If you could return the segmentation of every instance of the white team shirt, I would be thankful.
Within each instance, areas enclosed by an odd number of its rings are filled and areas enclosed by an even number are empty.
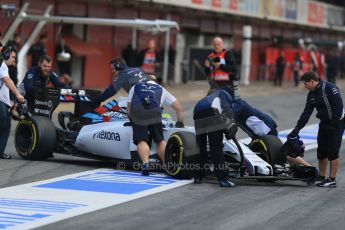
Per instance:
[[[9,77],[8,67],[7,66],[5,62],[6,61],[3,61],[0,67],[0,101],[8,105],[9,106],[11,106],[9,94],[9,89],[5,84],[3,80],[4,77]]]
[[[267,126],[262,120],[255,116],[251,116],[246,119],[246,124],[253,132],[253,133],[259,136],[261,136],[265,135],[271,131],[270,127]]]
[[[170,92],[169,92],[163,87],[162,88],[162,94],[160,104],[161,107],[163,104],[171,106],[170,105],[177,100],[176,99]],[[130,103],[131,103],[133,97],[134,91],[134,85],[130,90],[128,95],[128,99],[127,102]],[[156,82],[152,81],[148,81],[148,83],[154,84],[158,84]]]
[[[223,110],[221,106],[221,101],[219,97],[216,97],[212,102],[212,103],[211,107],[217,109],[219,112],[219,114],[222,114]]]

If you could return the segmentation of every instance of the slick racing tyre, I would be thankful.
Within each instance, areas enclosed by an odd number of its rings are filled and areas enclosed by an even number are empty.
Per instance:
[[[166,169],[167,174],[173,177],[178,178],[188,179],[193,177],[193,162],[198,153],[198,149],[196,144],[195,135],[190,132],[177,132],[172,134],[168,140],[166,147],[165,153],[165,157]]]
[[[15,147],[19,156],[27,160],[44,160],[48,158],[53,152],[56,142],[57,137],[56,130],[51,120],[45,117],[41,116],[32,116],[32,117],[21,120],[18,124],[15,131]]]
[[[254,139],[250,144],[250,149],[254,152],[259,152],[261,157],[272,166],[276,164],[282,164],[286,163],[286,155],[281,152],[280,149],[282,145],[282,144],[281,140],[277,137],[272,135],[265,135],[257,139]]]

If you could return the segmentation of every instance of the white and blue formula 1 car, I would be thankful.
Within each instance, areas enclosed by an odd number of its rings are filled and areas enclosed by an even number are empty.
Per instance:
[[[132,140],[132,127],[125,111],[126,104],[124,100],[113,100],[104,105],[92,110],[89,103],[95,95],[99,95],[100,91],[90,90],[80,90],[47,88],[43,92],[37,93],[33,108],[27,109],[22,105],[18,104],[11,112],[12,116],[19,121],[15,133],[15,147],[19,156],[27,160],[44,160],[50,157],[53,152],[58,153],[102,160],[122,161],[128,163],[140,162],[136,148]],[[262,137],[255,139],[247,146],[234,138],[228,141],[225,137],[223,141],[225,158],[230,176],[238,178],[251,178],[261,180],[297,179],[302,180],[314,179],[314,167],[306,167],[287,164],[286,157],[280,150],[282,143],[278,137],[267,135]],[[193,127],[175,128],[175,122],[166,114],[162,119],[164,127],[164,136],[167,141],[166,154],[166,173],[177,178],[192,178],[192,163],[198,153]],[[74,112],[58,112],[58,122],[61,127],[56,127],[51,119],[53,112],[61,101],[74,103]],[[151,147],[151,157],[156,158],[154,142]]]

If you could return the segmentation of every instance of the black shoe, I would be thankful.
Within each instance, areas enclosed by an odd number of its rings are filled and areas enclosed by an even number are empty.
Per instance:
[[[335,188],[337,187],[336,180],[328,178],[324,180],[323,179],[322,183],[321,183],[316,186],[321,187]]]
[[[202,178],[194,178],[194,184],[201,184],[202,182]]]
[[[322,178],[317,178],[314,180],[308,181],[307,184],[313,186],[318,186],[323,183],[323,181],[326,179]]]
[[[149,176],[150,174],[149,170],[142,170],[142,176]]]
[[[219,180],[219,186],[222,187],[235,187],[235,184],[228,179],[221,179],[223,180]]]
[[[7,153],[4,153],[0,155],[0,159],[11,159],[12,157],[11,156],[6,154]]]
[[[150,166],[149,163],[144,163],[142,166],[142,176],[149,176],[150,175],[149,168],[150,170]]]

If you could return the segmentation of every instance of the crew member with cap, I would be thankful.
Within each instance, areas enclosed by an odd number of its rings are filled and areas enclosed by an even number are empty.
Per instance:
[[[314,110],[315,107],[317,111],[316,117],[320,119],[319,128],[317,138],[318,147],[317,150],[317,157],[319,161],[319,178],[314,184],[320,187],[325,187],[336,188],[336,176],[340,161],[339,158],[339,152],[342,141],[342,138],[344,130],[344,110],[342,98],[339,89],[332,83],[321,81],[315,72],[307,72],[302,75],[300,80],[303,81],[305,88],[309,90],[306,103],[304,110],[299,119],[296,126],[288,136],[290,137],[294,137],[298,135],[300,130],[305,126]],[[326,171],[329,160],[330,164],[330,173],[329,178],[326,178]]]
[[[129,90],[128,100],[127,113],[132,123],[133,133],[133,141],[137,146],[137,150],[143,164],[142,167],[142,176],[149,176],[150,165],[149,164],[150,146],[149,148],[150,136],[155,141],[157,153],[164,165],[164,157],[166,145],[163,134],[163,125],[161,119],[162,110],[161,107],[164,104],[171,106],[175,110],[177,117],[177,121],[174,127],[184,127],[183,118],[183,108],[177,99],[170,93],[156,82],[158,80],[152,75],[148,75],[148,81],[143,81],[136,84]]]

